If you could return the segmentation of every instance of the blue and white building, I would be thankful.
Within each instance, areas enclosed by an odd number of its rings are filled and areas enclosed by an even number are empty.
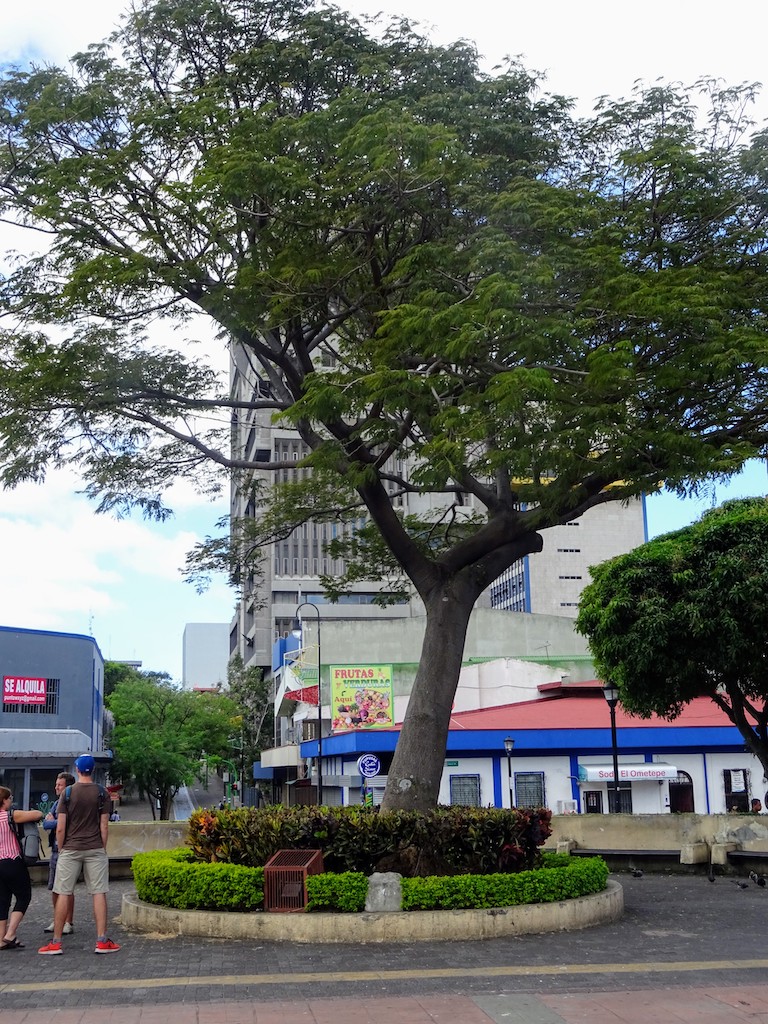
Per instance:
[[[2,701],[0,705],[0,783],[13,791],[16,805],[27,807],[42,807],[51,802],[56,775],[63,770],[69,770],[79,753],[90,752],[102,766],[111,762],[111,752],[104,749],[104,660],[96,642],[92,636],[0,626],[0,673],[2,677]]]

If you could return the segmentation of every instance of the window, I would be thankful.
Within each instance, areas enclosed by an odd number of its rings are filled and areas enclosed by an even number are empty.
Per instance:
[[[585,809],[586,813],[594,813],[603,814],[603,794],[599,791],[585,791],[584,795]]]
[[[450,775],[450,804],[480,807],[480,775]]]
[[[545,800],[544,772],[514,772],[514,782],[516,798],[516,807],[546,807]]]
[[[725,803],[726,811],[736,811],[742,813],[748,812],[750,808],[749,795],[749,769],[723,769]]]

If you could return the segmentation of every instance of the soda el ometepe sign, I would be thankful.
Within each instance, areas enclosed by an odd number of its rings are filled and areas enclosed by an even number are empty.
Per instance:
[[[2,699],[4,704],[46,704],[46,679],[37,677],[3,676],[3,694]]]

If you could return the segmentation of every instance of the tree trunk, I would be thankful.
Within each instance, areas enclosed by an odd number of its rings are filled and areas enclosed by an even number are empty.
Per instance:
[[[430,810],[436,805],[443,770],[450,717],[461,668],[467,628],[477,595],[473,586],[462,585],[455,577],[435,592],[427,607],[426,626],[420,662],[388,777],[381,810]]]

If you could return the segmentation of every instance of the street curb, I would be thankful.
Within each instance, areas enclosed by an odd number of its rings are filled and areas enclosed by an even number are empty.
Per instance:
[[[271,912],[235,913],[167,908],[145,903],[134,892],[123,894],[120,920],[124,928],[142,933],[279,942],[312,943],[366,943],[488,939],[510,936],[578,930],[620,920],[624,909],[624,891],[619,883],[609,879],[603,892],[571,900],[494,909],[345,914]]]

